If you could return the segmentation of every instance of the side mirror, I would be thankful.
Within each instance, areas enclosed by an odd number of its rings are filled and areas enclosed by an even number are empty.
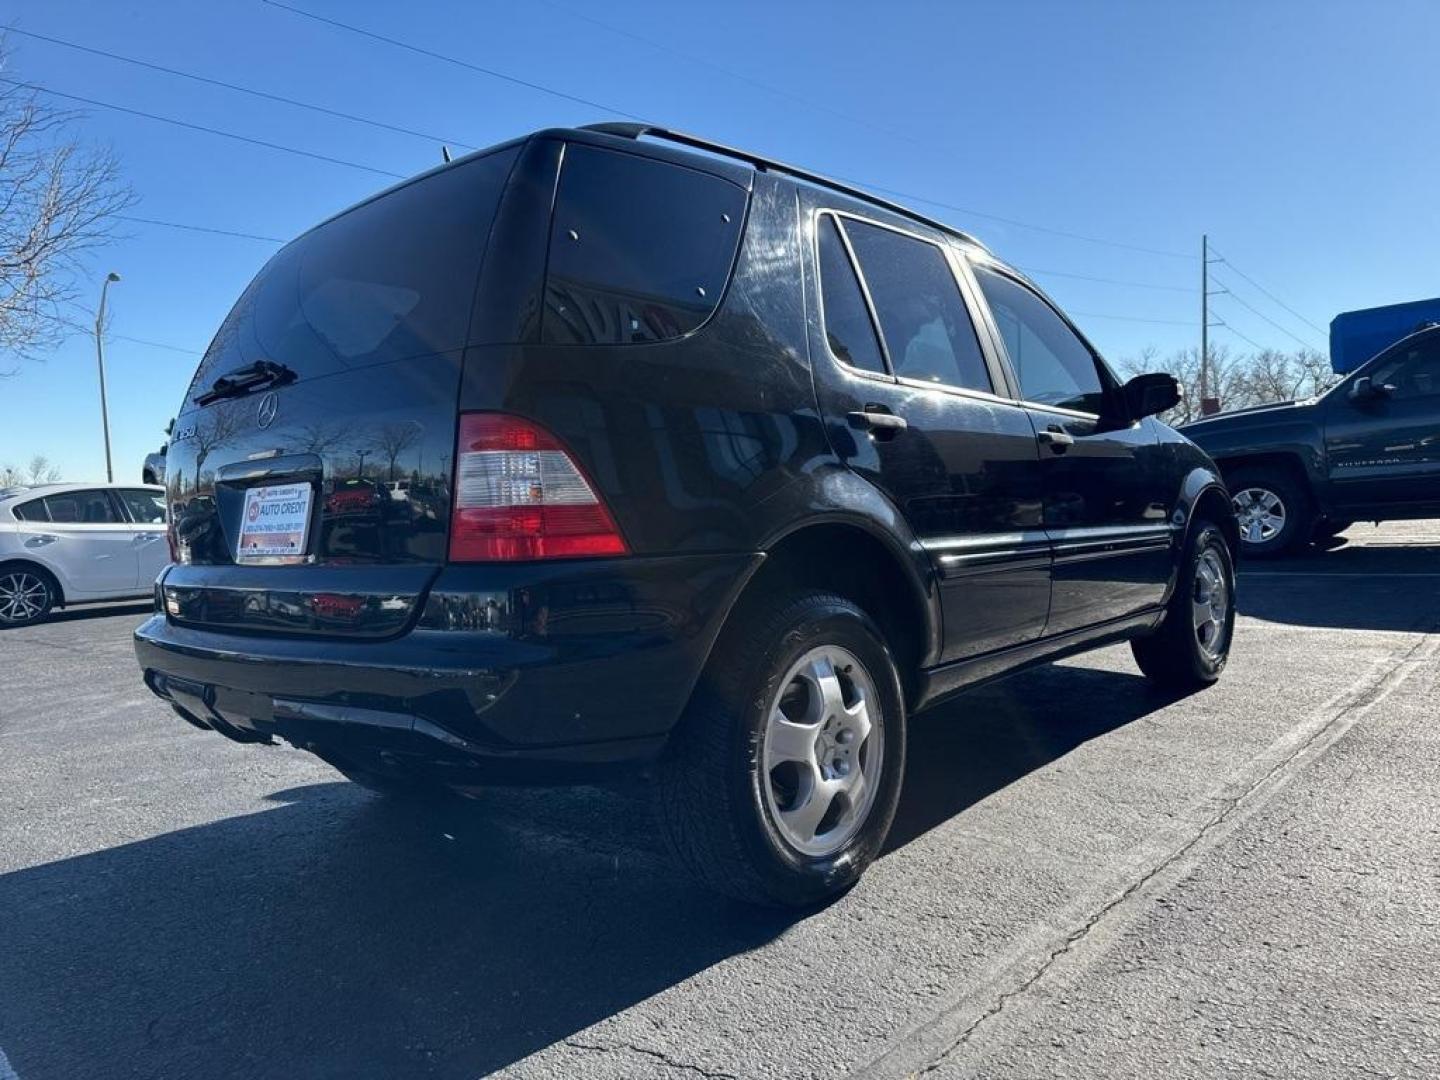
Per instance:
[[[1175,377],[1166,373],[1146,373],[1133,376],[1121,389],[1129,416],[1135,420],[1167,411],[1177,405],[1181,399],[1179,384]]]
[[[1375,384],[1370,376],[1361,376],[1354,380],[1349,389],[1348,396],[1352,402],[1368,402],[1387,396],[1395,391],[1395,387],[1389,384]]]

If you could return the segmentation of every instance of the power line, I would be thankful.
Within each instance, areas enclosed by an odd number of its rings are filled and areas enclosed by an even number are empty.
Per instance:
[[[277,0],[260,0],[267,5],[420,55],[425,56],[560,98],[645,123],[649,122],[645,118],[593,100],[566,93],[538,83],[525,80],[442,53],[348,23],[316,14]],[[944,208],[959,213],[1064,238],[1159,256],[1191,260],[1193,255],[1090,236],[1055,228],[1033,224],[1000,215],[990,214],[938,200],[881,186],[867,181],[835,177],[842,181],[868,188],[876,192]]]
[[[274,0],[261,0],[267,5],[405,50],[422,55],[575,103],[645,123],[644,118],[620,109],[487,68],[456,57],[441,53],[347,23],[317,14]]]
[[[375,167],[250,137],[223,130],[142,111],[99,100],[54,90],[40,85],[0,76],[0,82],[33,90],[53,96],[152,120],[191,130],[198,131],[270,149],[397,179],[407,179],[404,175]]]
[[[1123,315],[1075,311],[1071,310],[1067,313],[1072,316],[1163,325],[1184,326],[1192,327],[1198,324],[1191,321],[1147,318]]]
[[[1131,281],[1086,275],[1076,273],[1026,267],[1019,267],[1023,272],[1033,275],[1064,277],[1119,286],[1194,294],[1197,290],[1187,287]]]
[[[25,36],[67,48],[228,90],[397,133],[411,136],[435,143],[442,143],[466,149],[477,149],[474,145],[315,104],[189,72],[26,30],[10,27],[5,32]]]
[[[1220,260],[1237,275],[1243,279],[1283,309],[1320,334],[1329,334],[1326,330],[1318,326],[1296,311],[1252,278],[1247,275],[1221,254],[1217,251]]]
[[[107,334],[106,336],[115,340],[121,340],[164,350],[195,356],[203,355],[202,351],[183,348],[168,344],[130,336],[117,334]]]
[[[1012,218],[979,211],[919,195],[885,187],[862,180],[837,176],[838,180],[902,199],[940,207],[962,214],[998,222],[1012,226],[1084,242],[1154,255],[1193,261],[1193,255],[1170,250],[1147,247],[1029,223]],[[274,0],[263,0],[268,3]]]
[[[736,80],[758,88],[769,93],[847,122],[897,137],[917,145],[932,147],[934,141],[927,141],[892,127],[851,115],[819,102],[813,101],[794,92],[725,67],[699,54],[686,51],[642,35],[552,0],[545,0],[547,5],[567,15],[657,50],[670,53],[692,63],[697,63]]]
[[[1240,338],[1248,343],[1255,348],[1264,351],[1265,347],[1260,344],[1238,330],[1227,322],[1220,320],[1213,324],[1214,326],[1225,329],[1235,336]]]
[[[286,241],[273,237],[243,232],[129,215],[117,215],[118,219],[137,223],[174,229],[235,237],[283,245]]]
[[[1314,343],[1306,341],[1260,311],[1226,287],[1224,282],[1219,282],[1225,289],[1225,294],[1236,302],[1276,329],[1280,331],[1305,348],[1315,348]]]

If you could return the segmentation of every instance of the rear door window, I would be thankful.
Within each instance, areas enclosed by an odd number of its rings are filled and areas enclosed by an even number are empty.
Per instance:
[[[916,380],[990,392],[994,389],[976,334],[951,266],[940,248],[933,243],[868,223],[847,219],[844,224],[874,305],[894,375]]]
[[[191,387],[191,397],[207,391],[217,377],[262,359],[279,361],[305,377],[451,351],[465,346],[480,268],[492,222],[519,148],[512,147],[465,161],[405,185],[343,213],[285,246],[258,274],[229,313],[201,363]]]
[[[51,523],[87,524],[119,524],[119,517],[106,492],[102,490],[85,490],[47,496],[43,501]]]
[[[34,522],[44,522],[49,520],[44,504],[44,499],[34,499],[28,502],[16,505],[12,509],[14,516],[20,520]]]
[[[982,266],[974,267],[976,276],[994,317],[1025,400],[1099,415],[1103,411],[1104,389],[1095,355],[1046,301],[1016,280]]]
[[[819,271],[825,335],[830,349],[838,359],[853,367],[877,373],[885,373],[885,364],[867,305],[834,217],[826,213],[819,219],[818,232]]]
[[[728,283],[744,222],[747,193],[737,185],[711,174],[637,155],[572,144],[566,147],[552,223],[542,331],[543,341],[566,344],[618,344],[651,342],[679,337],[699,327],[715,309]]]

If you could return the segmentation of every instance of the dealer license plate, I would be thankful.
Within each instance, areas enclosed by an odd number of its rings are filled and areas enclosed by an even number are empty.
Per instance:
[[[305,561],[313,490],[309,483],[256,487],[246,491],[236,555],[236,562],[290,563]]]

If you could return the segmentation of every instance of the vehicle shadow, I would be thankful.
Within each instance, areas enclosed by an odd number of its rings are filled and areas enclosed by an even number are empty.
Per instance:
[[[137,1077],[475,1076],[506,1066],[735,955],[771,941],[804,915],[751,909],[714,897],[680,880],[654,851],[644,793],[633,789],[496,790],[465,806],[413,812],[343,783],[321,783],[270,795],[272,808],[0,875],[0,1041],[15,1070],[27,1079],[113,1077],[120,1062]],[[1068,750],[1165,704],[1138,676],[1068,666],[1041,668],[963,696],[914,723],[905,794],[889,853]]]
[[[75,622],[107,617],[131,615],[148,615],[153,609],[153,601],[149,598],[138,600],[97,603],[59,609],[50,612],[43,621],[16,626],[8,626],[0,625],[0,630],[22,630],[29,627],[70,622]]]
[[[1332,550],[1273,560],[1253,560],[1241,562],[1237,596],[1239,614],[1269,622],[1319,627],[1388,631],[1406,631],[1433,627],[1440,593],[1440,545],[1424,543],[1387,544],[1348,544]]]

